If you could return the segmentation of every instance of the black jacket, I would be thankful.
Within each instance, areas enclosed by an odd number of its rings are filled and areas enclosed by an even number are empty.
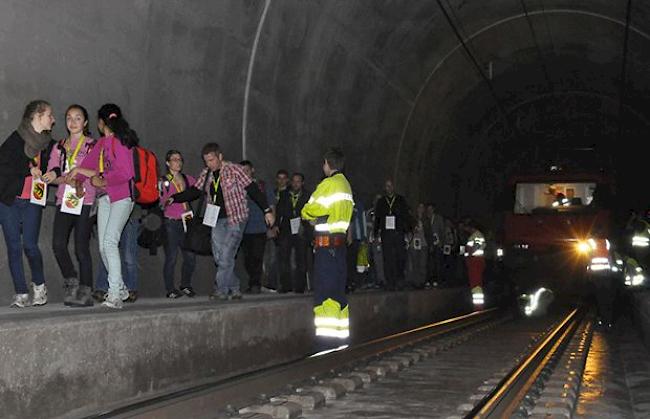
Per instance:
[[[17,196],[21,194],[25,179],[30,173],[30,159],[24,154],[24,141],[17,131],[14,131],[5,141],[0,147],[0,202],[9,205],[13,204]],[[41,171],[45,174],[47,167],[50,153],[55,142],[52,141],[45,150],[41,151],[40,164]]]
[[[391,200],[384,196],[377,202],[375,210],[375,215],[374,232],[376,237],[382,231],[385,231],[385,226],[386,216],[390,215],[395,216],[395,231],[403,233],[410,232],[412,229],[412,222],[408,205],[404,197],[400,195],[394,195],[395,200],[392,203],[392,207],[390,204]]]
[[[303,189],[296,203],[295,209],[294,210],[290,194],[290,188],[280,191],[279,200],[276,209],[276,226],[279,227],[281,236],[291,236],[291,232],[290,219],[295,218],[301,218],[301,210],[308,201],[311,195],[311,193]],[[309,230],[310,227],[307,221],[302,221],[301,234]]]

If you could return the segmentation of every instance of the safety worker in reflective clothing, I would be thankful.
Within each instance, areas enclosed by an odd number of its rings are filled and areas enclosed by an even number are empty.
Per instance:
[[[344,165],[344,155],[339,149],[333,148],[326,152],[324,156],[323,170],[326,177],[317,187],[301,211],[302,218],[311,222],[314,226],[314,253],[313,276],[314,306],[316,337],[316,348],[320,351],[339,347],[347,344],[349,337],[349,310],[345,293],[347,272],[346,253],[346,234],[352,216],[354,204],[350,184],[342,172]]]
[[[472,300],[475,308],[481,309],[485,302],[483,287],[483,275],[485,268],[485,256],[486,241],[482,232],[477,229],[471,220],[466,220],[462,226],[466,233],[469,235],[465,247],[466,264],[470,288],[472,295]]]
[[[631,254],[647,269],[650,262],[650,224],[645,219],[634,212],[628,221],[626,228],[631,236],[630,240],[631,250]]]

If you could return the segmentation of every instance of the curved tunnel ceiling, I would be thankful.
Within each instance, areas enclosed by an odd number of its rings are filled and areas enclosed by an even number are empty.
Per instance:
[[[348,169],[357,187],[367,192],[379,189],[383,177],[395,175],[401,190],[413,198],[436,200],[445,212],[482,213],[492,208],[495,194],[482,189],[486,167],[494,171],[494,149],[531,148],[530,138],[558,137],[565,126],[566,142],[579,144],[603,142],[605,132],[617,141],[627,1],[552,1],[548,0],[444,1],[426,2],[321,2],[320,6],[271,2],[261,34],[252,78],[248,114],[248,132],[262,144],[264,136],[280,135],[289,140],[284,151],[290,159],[305,164],[318,160],[295,152],[293,146],[309,136],[316,136],[326,143],[343,143],[354,164]],[[650,6],[637,1],[631,3],[624,109],[626,129],[641,134],[648,131],[648,51]],[[534,108],[530,103],[542,103],[551,125],[529,134],[525,120]],[[457,186],[452,177],[462,177],[460,208],[453,208],[451,195]],[[255,158],[269,151],[259,144],[248,144]],[[599,131],[601,138],[583,138]],[[497,170],[493,178],[507,174]],[[575,125],[583,127],[583,134],[578,133]]]

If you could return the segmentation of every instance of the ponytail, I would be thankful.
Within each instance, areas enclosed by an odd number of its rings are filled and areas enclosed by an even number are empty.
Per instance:
[[[98,111],[98,118],[101,119],[121,142],[125,147],[131,148],[139,144],[139,139],[135,130],[131,129],[127,121],[123,117],[121,109],[116,104],[104,104]]]

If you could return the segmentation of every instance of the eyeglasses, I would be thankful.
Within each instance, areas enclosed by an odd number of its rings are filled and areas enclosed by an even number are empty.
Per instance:
[[[181,158],[170,158],[169,161],[176,161],[183,162],[183,159]]]

